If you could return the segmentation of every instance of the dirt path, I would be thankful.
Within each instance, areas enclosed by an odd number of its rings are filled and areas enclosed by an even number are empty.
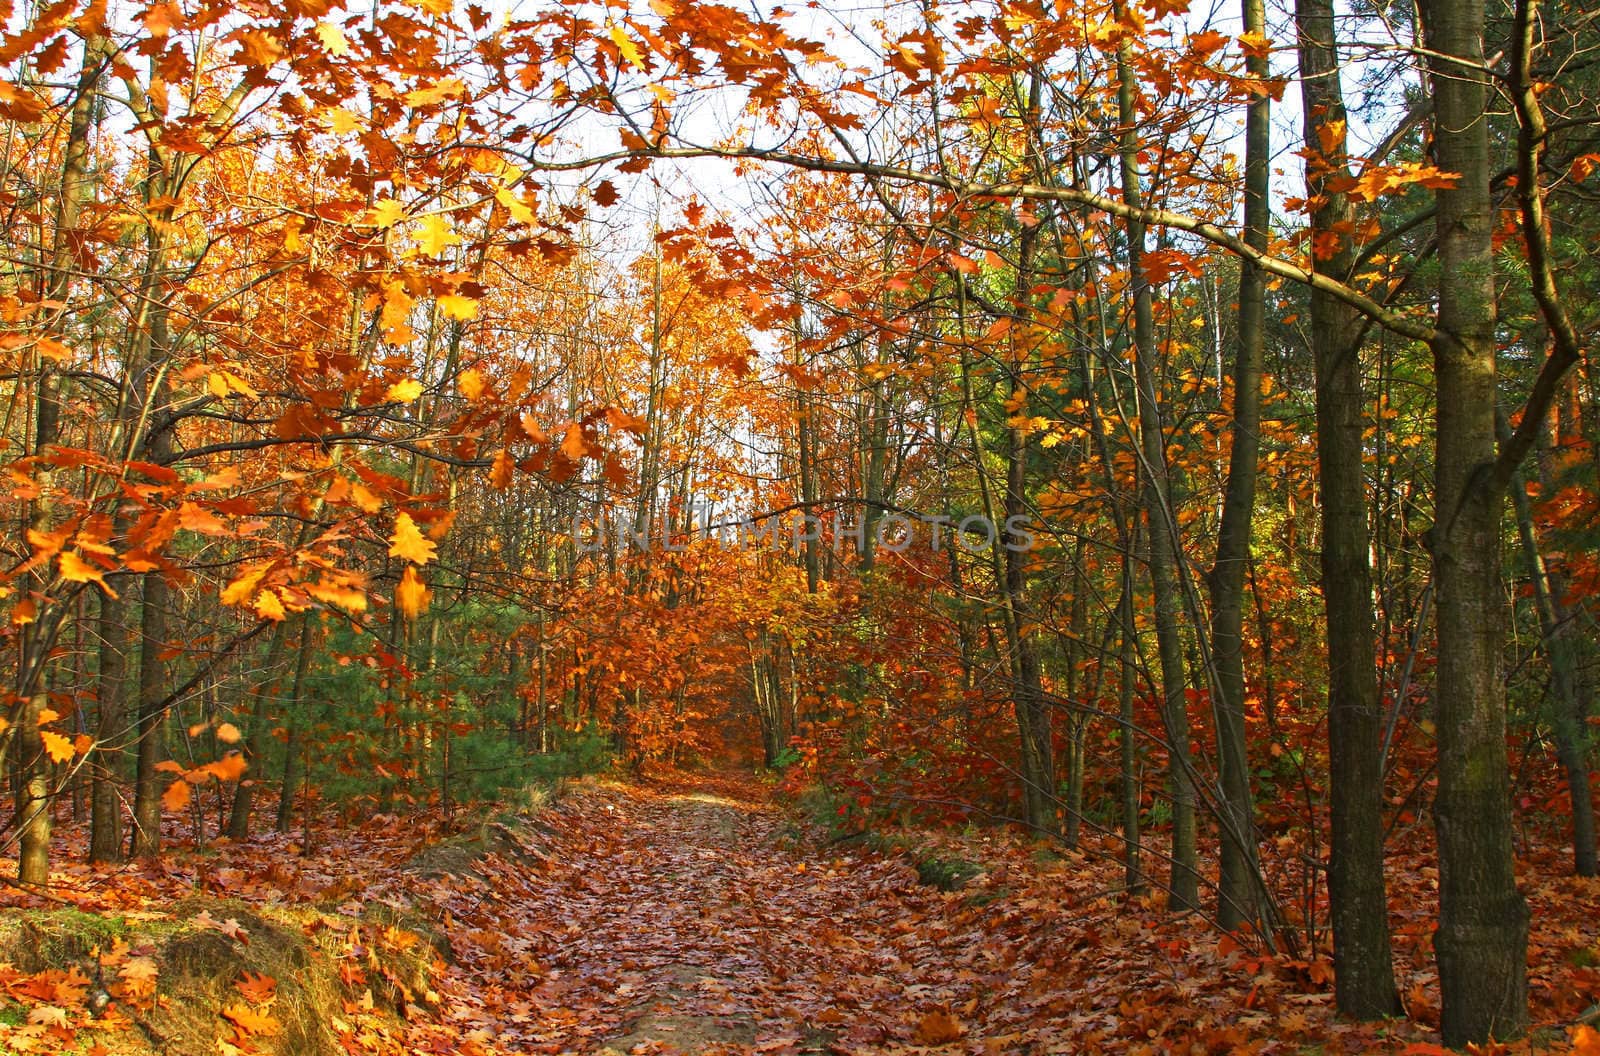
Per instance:
[[[483,998],[450,1011],[462,1033],[500,1051],[564,1053],[777,1053],[880,1052],[963,1039],[962,1016],[1026,983],[1027,950],[995,944],[960,900],[919,885],[913,870],[900,861],[854,856],[833,857],[735,783],[710,787],[649,790],[608,786],[571,797],[549,816],[543,862],[493,863],[484,886],[451,906],[461,988]]]

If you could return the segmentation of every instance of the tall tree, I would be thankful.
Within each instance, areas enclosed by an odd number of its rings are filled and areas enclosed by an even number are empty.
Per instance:
[[[1368,504],[1364,466],[1364,401],[1360,349],[1364,326],[1354,309],[1321,289],[1310,290],[1311,342],[1316,388],[1317,453],[1323,539],[1320,565],[1327,630],[1329,781],[1331,836],[1329,879],[1337,1008],[1345,1015],[1366,1019],[1398,1014],[1401,1005],[1394,980],[1383,862],[1383,809],[1382,712],[1378,686],[1369,548]],[[1346,116],[1332,0],[1297,0],[1296,16],[1313,269],[1345,283],[1355,261],[1351,204],[1344,190],[1351,182],[1346,143]]]
[[[1432,342],[1436,395],[1434,524],[1428,536],[1434,571],[1439,649],[1436,688],[1439,787],[1434,809],[1440,857],[1440,923],[1435,939],[1442,997],[1441,1031],[1449,1046],[1519,1036],[1527,1026],[1527,906],[1517,887],[1514,864],[1503,672],[1504,618],[1500,544],[1505,482],[1496,470],[1495,272],[1492,239],[1495,211],[1490,189],[1491,169],[1483,6],[1449,0],[1424,0],[1422,7],[1434,110],[1433,137],[1436,165],[1457,178],[1435,191],[1438,258],[1437,322]]]

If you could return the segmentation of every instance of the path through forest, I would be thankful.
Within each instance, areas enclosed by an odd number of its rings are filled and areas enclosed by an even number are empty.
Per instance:
[[[804,833],[750,787],[728,780],[668,788],[606,787],[574,796],[549,816],[538,866],[493,869],[488,887],[472,908],[471,943],[454,972],[493,978],[503,969],[512,992],[462,1014],[465,1029],[504,1048],[556,1052],[815,1053],[951,1043],[962,1039],[978,1006],[1009,995],[1020,1008],[1032,974],[1028,946],[999,943],[979,925],[981,895],[946,894],[924,886],[905,860],[838,852]],[[988,1038],[1014,1052],[1021,1036]]]
[[[909,837],[983,860],[984,872],[958,891],[943,891],[922,883],[910,857],[839,842],[772,803],[768,790],[748,779],[699,777],[668,785],[584,784],[540,815],[510,854],[477,862],[481,879],[455,877],[435,887],[457,960],[439,980],[441,1018],[412,1024],[411,1050],[467,1054],[834,1053],[842,1054],[1130,1052],[1349,1052],[1397,1051],[1431,1039],[1426,949],[1406,943],[1408,1003],[1419,1020],[1360,1025],[1334,1019],[1326,960],[1264,955],[1218,933],[1201,918],[1165,914],[1159,894],[1128,899],[1110,835],[1098,853],[1049,852],[1003,833]]]

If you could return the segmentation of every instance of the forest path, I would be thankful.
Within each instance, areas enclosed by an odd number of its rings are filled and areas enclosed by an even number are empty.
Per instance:
[[[511,867],[491,862],[484,891],[450,906],[458,960],[454,992],[481,992],[485,1000],[449,1012],[462,1034],[500,1051],[562,1053],[764,1053],[893,1052],[965,1039],[960,1017],[1017,986],[1030,974],[1016,971],[1021,950],[995,940],[960,896],[923,887],[905,861],[862,854],[832,855],[764,800],[758,787],[712,777],[690,785],[639,787],[607,784],[578,791],[540,818],[540,850]]]

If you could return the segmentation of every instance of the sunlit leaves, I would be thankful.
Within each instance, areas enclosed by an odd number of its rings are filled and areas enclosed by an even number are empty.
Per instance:
[[[53,731],[41,730],[40,735],[41,742],[48,757],[57,764],[69,762],[77,752],[72,740]]]
[[[423,387],[417,380],[407,378],[389,385],[385,393],[385,400],[403,404],[415,402],[422,395]]]
[[[478,301],[474,298],[453,294],[439,296],[437,303],[442,313],[448,318],[460,321],[470,320],[476,318],[478,313]]]
[[[397,515],[393,534],[390,539],[389,555],[420,565],[425,565],[436,556],[437,546],[425,537],[409,514],[402,512]]]
[[[431,598],[431,593],[417,571],[416,566],[408,564],[405,569],[395,591],[395,602],[400,611],[409,617],[415,618],[427,611]]]

